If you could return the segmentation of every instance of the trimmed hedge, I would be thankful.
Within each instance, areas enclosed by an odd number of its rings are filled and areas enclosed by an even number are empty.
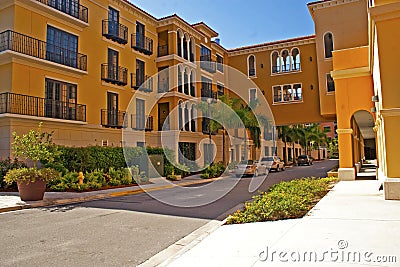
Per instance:
[[[256,222],[271,221],[287,219],[300,218],[304,216],[328,191],[331,185],[336,182],[337,178],[324,178],[320,179],[310,178],[302,178],[304,179],[293,180],[289,182],[282,182],[271,187],[269,192],[262,192],[260,195],[254,196],[251,202],[246,202],[243,210],[239,210],[228,217],[227,224],[236,224]]]

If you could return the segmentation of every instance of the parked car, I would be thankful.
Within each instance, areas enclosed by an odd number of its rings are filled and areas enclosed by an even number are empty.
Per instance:
[[[297,164],[298,166],[303,165],[312,165],[313,163],[313,158],[307,155],[302,155],[298,156],[297,160]]]
[[[285,165],[283,161],[277,156],[270,156],[268,157],[263,157],[258,164],[260,171],[258,172],[262,173],[266,173],[268,171],[266,170],[271,170],[280,171],[280,170],[284,171],[285,169]],[[264,170],[265,171],[261,172],[263,168]]]
[[[239,164],[235,166],[234,171],[236,177],[239,177],[249,175],[253,176],[254,175],[258,175],[257,166],[257,162],[252,160],[244,160],[240,162],[239,163]]]

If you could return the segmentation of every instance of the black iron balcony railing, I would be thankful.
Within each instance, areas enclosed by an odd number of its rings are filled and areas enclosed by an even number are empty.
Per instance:
[[[292,71],[296,71],[300,70],[300,63],[293,63],[292,66]]]
[[[150,38],[143,35],[136,34],[132,34],[131,37],[131,44],[132,48],[138,51],[147,55],[152,55],[153,53],[153,40]]]
[[[169,92],[169,78],[167,77],[165,78],[159,78],[158,81],[158,93],[164,93]]]
[[[0,115],[5,113],[23,115],[39,117],[44,117],[67,120],[83,121],[84,123],[86,120],[86,107],[87,106],[70,102],[66,102],[50,99],[41,98],[37,97],[19,94],[12,93],[6,92],[8,93],[0,93]]]
[[[272,66],[272,73],[279,73],[280,71],[280,66]]]
[[[165,56],[169,54],[168,49],[168,45],[160,45],[162,46],[158,46],[158,57],[160,57]]]
[[[9,30],[0,33],[0,52],[8,50],[23,54],[37,58],[57,63],[70,67],[85,71],[87,70],[87,56],[61,47],[56,46],[34,38]]]
[[[128,69],[126,68],[111,64],[105,63],[101,65],[101,79],[107,82],[108,82],[122,86],[128,85],[127,84]]]
[[[80,5],[78,0],[69,0],[71,1],[63,0],[35,0],[43,4],[53,8],[61,12],[69,15],[75,18],[87,23],[88,21],[88,8],[82,5]]]
[[[153,116],[145,116],[144,114],[140,115],[138,114],[131,114],[131,128],[135,130],[148,131],[153,131],[154,129],[154,123]]]
[[[131,73],[131,88],[133,88],[136,90],[140,89],[138,90],[145,92],[152,92],[153,90],[153,78],[146,75],[138,75],[134,73]]]
[[[256,74],[256,70],[254,69],[249,69],[249,75],[250,77],[254,77]]]
[[[105,127],[116,128],[122,128],[124,125],[124,120],[126,112],[125,111],[121,111],[114,109],[102,109],[101,112],[101,125]]]
[[[200,65],[201,69],[202,69],[211,73],[215,73],[216,71],[216,62],[212,61],[210,56],[208,55],[202,55],[204,56],[200,56]]]
[[[290,72],[291,71],[290,66],[290,64],[284,64],[286,65],[282,65],[282,67],[281,71],[284,72]]]
[[[127,44],[128,42],[128,27],[119,23],[115,21],[103,20],[102,23],[102,35],[109,39],[110,39],[121,44]]]

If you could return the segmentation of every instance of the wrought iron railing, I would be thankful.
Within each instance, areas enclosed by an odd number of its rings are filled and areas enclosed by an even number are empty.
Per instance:
[[[105,63],[101,65],[101,79],[107,82],[123,86],[128,84],[127,83],[128,69],[123,67],[122,67],[112,64]]]
[[[66,0],[63,1],[59,0],[35,0],[37,1],[48,6],[53,8],[61,12],[69,15],[75,18],[87,23],[88,21],[88,8],[84,6],[79,4],[79,1],[75,0],[66,1]]]
[[[168,49],[168,45],[160,45],[162,46],[158,46],[158,57],[160,57],[165,56],[169,54]]]
[[[204,56],[200,56],[200,65],[201,69],[202,69],[211,73],[215,73],[216,71],[216,62],[212,61],[210,56],[208,55],[202,55]]]
[[[131,128],[135,130],[150,131],[154,130],[154,121],[153,116],[148,116],[136,114],[131,114]]]
[[[152,55],[153,53],[153,40],[150,38],[143,35],[136,34],[132,34],[131,37],[131,44],[132,48],[147,55]]]
[[[101,125],[105,127],[116,128],[121,128],[125,125],[126,127],[126,123],[124,124],[125,120],[124,122],[126,112],[125,111],[121,111],[114,109],[102,109],[101,112]]]
[[[77,104],[72,102],[67,102],[25,95],[7,92],[0,94],[0,114],[8,113],[13,114],[32,116],[39,117],[44,117],[68,120],[82,121],[85,122],[86,120],[86,105]]]
[[[119,23],[115,21],[106,20],[102,20],[102,35],[109,39],[122,44],[127,44],[128,42],[128,27]]]
[[[164,78],[160,78],[159,76],[158,81],[158,93],[164,93],[169,92],[169,79],[168,77]]]
[[[64,48],[53,45],[26,35],[22,34],[9,30],[0,33],[0,52],[8,50],[16,52],[37,58],[50,61],[81,70],[86,71],[87,69],[87,56],[74,51],[69,50]]]
[[[249,76],[252,77],[256,75],[256,70],[254,69],[249,69]]]
[[[153,90],[153,78],[149,76],[145,75],[138,75],[135,73],[131,73],[131,88],[133,88],[136,90],[138,90],[146,92],[152,92]]]

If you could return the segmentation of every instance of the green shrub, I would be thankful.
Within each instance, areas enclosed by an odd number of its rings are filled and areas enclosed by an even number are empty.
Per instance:
[[[232,224],[256,222],[270,221],[303,217],[315,204],[320,199],[328,192],[330,185],[336,181],[336,178],[324,178],[320,179],[310,178],[302,178],[304,179],[293,180],[289,182],[282,182],[271,187],[269,192],[264,192],[252,198],[252,201],[245,203],[244,209],[236,212],[228,217],[227,222],[228,224]]]
[[[14,169],[22,168],[27,167],[25,163],[21,161],[18,160],[18,158],[16,158],[13,160],[10,159],[12,158],[6,158],[8,159],[1,160],[0,163],[0,187],[4,187],[5,186],[4,177],[9,170]]]
[[[210,165],[202,171],[202,173],[200,177],[205,179],[209,178],[213,178],[220,177],[224,172],[226,168],[225,167],[222,161],[217,163],[214,163]]]

